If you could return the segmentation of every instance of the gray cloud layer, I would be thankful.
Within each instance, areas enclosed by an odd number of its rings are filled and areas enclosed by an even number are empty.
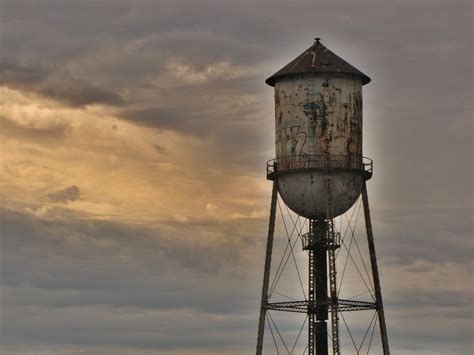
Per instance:
[[[4,0],[0,6],[1,32],[0,84],[50,98],[75,108],[97,105],[109,105],[120,119],[153,130],[164,130],[213,142],[216,148],[211,160],[222,170],[238,168],[263,177],[263,163],[273,155],[272,91],[262,81],[308,47],[316,35],[329,47],[374,79],[364,90],[365,150],[375,161],[375,176],[369,187],[380,258],[392,347],[397,354],[472,353],[472,288],[469,276],[472,270],[472,3],[465,1],[334,2],[316,4],[309,1],[230,1],[87,1],[75,2]],[[164,353],[240,354],[253,352],[264,248],[265,220],[219,222],[214,219],[166,223],[160,228],[99,221],[73,214],[65,220],[44,221],[30,214],[3,209],[1,229],[2,343],[8,354],[28,354],[40,348],[49,354],[72,346],[86,354],[113,354],[146,351]],[[71,186],[48,195],[55,202],[81,201],[79,187]],[[28,136],[8,120],[4,127],[19,137]],[[46,144],[57,131],[34,133]],[[207,232],[219,237],[217,244],[203,244]],[[157,144],[157,153],[174,154]]]

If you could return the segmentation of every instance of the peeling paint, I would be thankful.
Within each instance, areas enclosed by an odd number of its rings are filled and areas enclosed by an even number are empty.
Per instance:
[[[340,215],[350,208],[360,194],[363,180],[362,175],[354,171],[336,173],[332,170],[328,176],[326,172],[300,171],[305,168],[328,168],[328,161],[332,168],[362,169],[362,79],[353,76],[336,74],[305,75],[280,78],[275,84],[276,149],[278,172],[289,172],[279,176],[278,180],[281,196],[291,209],[302,216],[312,218],[326,214],[329,200],[333,216]],[[331,183],[330,197],[328,196],[326,183]],[[288,173],[297,168],[298,172]]]

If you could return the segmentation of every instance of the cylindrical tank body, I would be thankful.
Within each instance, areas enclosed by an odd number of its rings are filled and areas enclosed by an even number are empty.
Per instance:
[[[362,81],[360,77],[348,74],[307,74],[285,77],[275,82],[276,150],[276,164],[278,172],[278,185],[280,194],[285,203],[296,213],[307,218],[331,218],[347,211],[354,203],[360,194],[363,182],[362,169]]]
[[[268,79],[266,83],[275,88],[276,149],[276,159],[268,166],[268,177],[277,182],[280,195],[289,208],[301,216],[312,219],[331,218],[345,213],[355,202],[360,195],[364,180],[371,177],[371,170],[365,175],[362,154],[362,86],[370,82],[370,78],[325,47],[317,38],[312,46]]]

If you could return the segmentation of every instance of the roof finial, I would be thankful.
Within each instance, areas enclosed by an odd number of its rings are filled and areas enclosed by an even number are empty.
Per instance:
[[[314,41],[314,44],[319,44],[320,43],[320,39],[322,38],[316,37]]]

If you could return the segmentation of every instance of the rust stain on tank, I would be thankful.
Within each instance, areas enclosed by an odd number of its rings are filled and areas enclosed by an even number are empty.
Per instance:
[[[362,170],[362,86],[369,82],[370,78],[323,46],[318,39],[315,44],[265,81],[275,88],[275,134],[277,159],[275,168],[278,172],[277,179],[280,195],[288,206],[297,213],[308,218],[336,216],[345,212],[356,200],[360,194],[363,182]],[[329,199],[332,211],[327,210]]]
[[[283,78],[275,83],[276,124],[276,146],[279,169],[293,169],[307,166],[307,157],[315,156],[324,157],[344,157],[344,163],[352,166],[361,162],[362,152],[362,81],[341,74],[309,77],[299,76]],[[324,205],[326,180],[323,175],[302,173],[282,176],[279,180],[280,192],[286,203],[294,210],[299,208],[297,212],[303,215],[309,215],[307,211],[320,209],[318,213],[324,212]],[[350,207],[360,192],[362,180],[360,176],[350,174],[331,177],[334,191],[331,198],[335,213],[344,212],[346,208]],[[321,158],[318,163],[324,168],[325,160]]]

